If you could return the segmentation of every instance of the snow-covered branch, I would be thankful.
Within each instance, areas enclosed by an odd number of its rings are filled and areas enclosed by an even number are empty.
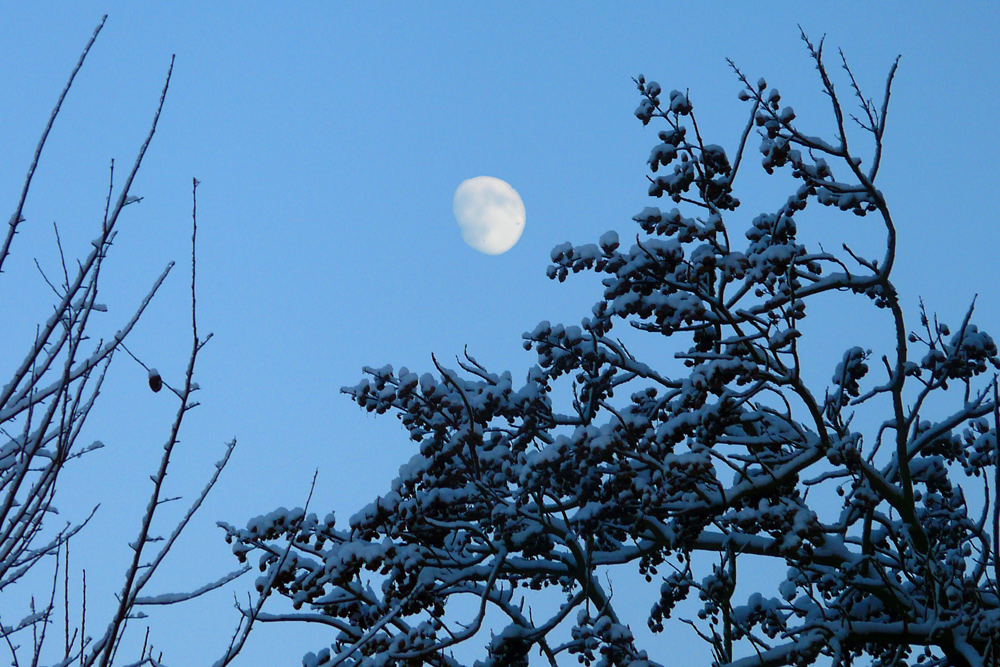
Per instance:
[[[966,316],[954,336],[943,322],[919,335],[908,330],[894,276],[896,232],[886,200],[875,185],[890,90],[879,108],[863,96],[849,68],[846,75],[861,105],[861,128],[874,138],[875,165],[865,172],[849,138],[846,112],[823,61],[823,45],[805,40],[837,123],[830,141],[803,129],[777,89],[737,71],[753,124],[735,137],[736,159],[701,134],[689,94],[636,77],[641,100],[635,114],[644,124],[663,123],[649,158],[649,196],[672,200],[674,208],[646,207],[633,218],[635,243],[626,249],[615,231],[587,244],[554,247],[547,276],[560,281],[585,270],[600,273],[604,293],[577,327],[543,322],[524,335],[524,347],[538,356],[524,383],[488,371],[467,355],[456,372],[433,359],[435,374],[388,366],[365,368],[365,380],[344,390],[364,411],[397,414],[416,449],[387,492],[343,524],[298,510],[280,510],[225,532],[241,562],[257,556],[269,582],[300,611],[284,618],[331,625],[330,647],[306,657],[306,665],[458,665],[444,649],[479,636],[488,606],[504,620],[490,635],[478,666],[528,665],[530,655],[555,666],[574,658],[586,665],[652,665],[656,646],[640,647],[614,589],[615,573],[626,567],[659,583],[645,622],[659,633],[684,599],[701,607],[692,625],[722,666],[829,664],[905,664],[920,651],[922,665],[979,665],[997,661],[1000,624],[997,566],[996,502],[977,505],[962,487],[979,476],[996,498],[998,406],[986,371],[1000,369],[997,345]],[[874,352],[846,342],[825,359],[830,384],[813,385],[800,353],[809,307],[829,307],[835,295],[844,313],[872,307],[889,313],[890,348]],[[880,217],[886,232],[882,259],[810,247],[799,228],[811,224],[809,205]],[[754,126],[758,129],[764,171],[787,170],[799,185],[777,210],[741,216],[735,175]],[[737,576],[763,560],[779,561],[785,573],[742,600],[736,599]],[[642,362],[615,336],[623,333],[656,341],[673,354]],[[458,600],[475,596],[475,613],[462,617]],[[552,395],[567,391],[566,415],[555,410]],[[881,359],[887,376],[871,380],[871,360]]]
[[[124,208],[142,200],[129,191],[156,131],[169,86],[173,65],[172,61],[149,129],[116,197],[113,162],[106,204],[96,215],[98,234],[77,262],[69,261],[56,229],[62,276],[53,282],[35,262],[55,296],[51,317],[38,325],[26,351],[13,351],[9,360],[11,375],[0,389],[0,501],[0,594],[29,589],[31,600],[19,623],[8,625],[16,611],[13,604],[3,607],[5,624],[0,633],[12,664],[114,665],[129,622],[142,616],[137,606],[180,603],[223,586],[247,570],[243,568],[187,593],[152,597],[141,594],[217,480],[236,444],[231,441],[205,487],[162,542],[150,529],[164,500],[163,486],[185,414],[195,405],[190,396],[198,388],[193,379],[197,354],[209,337],[199,338],[196,327],[194,248],[197,225],[193,214],[191,307],[193,343],[176,414],[160,466],[153,476],[155,490],[143,516],[138,538],[130,543],[117,545],[124,551],[132,549],[133,562],[125,575],[116,610],[106,617],[107,631],[96,639],[84,632],[99,619],[88,618],[85,571],[82,608],[70,609],[68,584],[80,574],[69,570],[70,539],[85,529],[96,508],[81,522],[52,529],[59,480],[66,467],[105,446],[101,442],[87,443],[78,440],[101,391],[109,365],[139,322],[175,265],[171,261],[154,281],[144,297],[113,335],[101,339],[94,331],[99,318],[112,309],[97,300],[106,258],[111,251]],[[0,253],[0,268],[12,251],[17,230],[29,221],[25,218],[32,180],[48,137],[70,87],[103,26],[103,19],[85,48],[60,97],[39,142]],[[147,643],[137,656],[125,658],[133,664],[160,664]],[[43,564],[54,563],[48,590],[36,591]],[[54,638],[60,625],[64,635],[61,642]],[[100,548],[114,548],[106,540]],[[7,294],[11,302],[21,296]],[[159,550],[150,556],[154,542]]]

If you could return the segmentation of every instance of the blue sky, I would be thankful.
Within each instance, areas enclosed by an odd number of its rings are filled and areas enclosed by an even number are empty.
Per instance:
[[[201,407],[191,415],[172,479],[178,494],[199,490],[228,438],[240,442],[230,466],[176,555],[162,589],[188,589],[233,567],[214,521],[244,522],[252,514],[303,503],[314,469],[320,471],[312,508],[347,516],[381,492],[412,451],[393,418],[370,419],[338,391],[360,379],[362,364],[430,369],[430,354],[450,360],[465,347],[487,367],[523,375],[533,358],[521,349],[520,335],[543,319],[576,324],[600,295],[594,276],[579,276],[561,285],[544,278],[550,249],[563,241],[592,242],[609,229],[634,236],[632,216],[647,204],[644,166],[658,127],[643,127],[631,114],[639,99],[630,77],[643,73],[666,88],[689,89],[703,133],[732,151],[749,111],[735,98],[739,85],[724,59],[732,58],[752,79],[765,75],[814,133],[832,137],[832,117],[796,26],[817,40],[826,32],[831,68],[839,77],[835,48],[842,47],[867,94],[879,97],[894,57],[903,54],[892,100],[882,183],[901,233],[897,275],[916,322],[916,297],[954,323],[977,292],[980,325],[999,330],[995,155],[999,154],[997,45],[1000,41],[1000,10],[992,3],[796,3],[447,3],[343,3],[305,6],[205,3],[40,3],[0,7],[0,198],[12,211],[34,147],[58,93],[102,13],[110,17],[54,128],[26,208],[27,223],[2,290],[5,365],[15,364],[47,306],[33,258],[54,270],[53,220],[69,253],[82,253],[101,219],[110,158],[123,174],[147,131],[172,53],[177,59],[163,119],[132,192],[146,199],[129,209],[106,273],[104,332],[113,332],[170,259],[179,265],[127,345],[169,381],[180,381],[189,347],[186,296],[192,177],[198,177],[200,328],[216,335],[200,357]],[[122,573],[153,468],[174,407],[167,395],[147,391],[144,371],[123,355],[118,359],[89,430],[107,445],[68,479],[60,507],[68,519],[78,519],[98,501],[103,507],[76,551],[77,566],[87,567],[94,615]],[[452,195],[459,182],[478,175],[496,176],[516,187],[526,205],[527,224],[518,245],[501,256],[485,256],[465,246],[451,213]],[[235,617],[229,592],[153,618],[154,637],[176,664],[199,664],[222,650]],[[817,375],[823,382],[844,347],[878,343],[877,317],[854,321],[845,335],[843,312],[815,313]],[[262,628],[240,664],[297,664],[301,653],[323,647],[322,637]],[[773,209],[788,195],[788,178],[764,178],[759,168],[744,174],[742,217]],[[860,218],[816,215],[815,238],[877,244]],[[653,360],[670,360],[671,350],[656,348]]]

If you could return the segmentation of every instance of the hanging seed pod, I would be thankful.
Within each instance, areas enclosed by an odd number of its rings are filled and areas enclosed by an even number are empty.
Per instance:
[[[148,382],[150,387],[153,392],[159,392],[162,387],[162,379],[160,375],[156,369],[150,369],[148,378]]]

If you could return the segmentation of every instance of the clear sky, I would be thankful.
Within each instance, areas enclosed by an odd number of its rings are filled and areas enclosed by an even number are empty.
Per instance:
[[[995,334],[1000,330],[996,217],[1000,11],[994,2],[775,3],[422,3],[234,4],[177,2],[3,3],[0,12],[0,199],[12,212],[36,141],[78,55],[104,12],[111,15],[54,128],[30,197],[14,263],[2,278],[2,376],[17,361],[48,306],[33,260],[56,269],[51,222],[57,221],[68,254],[82,254],[98,232],[111,158],[123,174],[148,129],[172,53],[177,61],[161,124],[132,193],[145,199],[128,210],[105,271],[103,334],[114,332],[170,259],[179,265],[127,345],[169,382],[181,380],[189,344],[186,296],[192,176],[199,181],[199,328],[216,334],[200,358],[201,407],[189,419],[170,483],[186,497],[201,487],[228,438],[239,439],[233,459],[155,592],[190,589],[235,567],[215,520],[241,524],[251,515],[304,502],[314,470],[320,471],[312,509],[347,516],[383,491],[412,450],[395,419],[367,417],[338,390],[360,379],[362,364],[430,369],[432,352],[446,363],[464,348],[489,368],[522,375],[534,359],[521,348],[520,335],[543,319],[576,324],[600,295],[594,276],[579,276],[561,285],[544,278],[550,249],[563,241],[592,242],[611,228],[628,240],[636,232],[630,217],[647,205],[645,163],[659,127],[643,127],[631,113],[639,101],[631,78],[641,72],[667,89],[688,89],[707,140],[734,149],[749,110],[735,98],[740,86],[724,59],[730,57],[753,79],[764,75],[796,110],[801,125],[832,139],[832,119],[796,24],[817,40],[826,33],[832,72],[841,46],[868,95],[879,97],[894,56],[903,54],[892,100],[881,181],[901,233],[897,275],[915,322],[917,294],[951,323],[959,320],[973,294],[979,293],[977,322]],[[97,501],[103,504],[86,537],[74,544],[74,567],[86,567],[93,624],[118,585],[174,406],[166,392],[150,393],[143,370],[124,354],[118,359],[88,431],[107,445],[67,476],[59,505],[66,520],[80,519]],[[481,255],[464,244],[452,214],[452,195],[459,182],[480,175],[499,177],[518,189],[528,216],[520,242],[502,256]],[[222,651],[235,618],[230,590],[152,618],[154,641],[174,664],[207,664]],[[268,627],[259,629],[239,664],[297,664],[302,653],[326,646],[321,633],[298,634]],[[738,193],[747,220],[784,202],[790,181],[753,175]],[[837,241],[844,232],[865,241],[864,220],[836,215],[806,233]],[[817,339],[837,352],[816,358],[822,382],[850,341],[821,324]],[[851,330],[856,339],[870,336],[862,323]]]

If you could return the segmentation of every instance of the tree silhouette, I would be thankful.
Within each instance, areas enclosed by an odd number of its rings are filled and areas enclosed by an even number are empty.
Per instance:
[[[613,231],[594,244],[556,246],[547,275],[562,282],[572,273],[591,270],[603,275],[603,295],[578,327],[541,323],[523,339],[539,358],[523,385],[489,371],[467,354],[453,370],[435,361],[436,374],[366,367],[367,379],[345,391],[367,412],[397,414],[418,449],[386,493],[342,525],[333,517],[282,509],[225,532],[239,560],[258,559],[262,599],[274,590],[290,599],[298,613],[264,615],[258,606],[243,612],[257,620],[299,620],[331,627],[331,647],[305,657],[305,665],[461,665],[450,648],[493,629],[478,665],[566,664],[647,666],[670,663],[659,644],[641,647],[624,617],[637,601],[615,597],[609,573],[636,568],[650,583],[648,627],[661,633],[681,601],[690,597],[700,607],[690,625],[710,645],[717,665],[875,664],[979,665],[998,661],[1000,632],[997,430],[997,345],[972,322],[973,309],[952,329],[920,309],[918,328],[908,327],[893,278],[898,234],[887,200],[876,186],[895,64],[879,103],[865,97],[841,53],[847,83],[859,109],[853,120],[874,146],[864,162],[848,141],[849,118],[818,46],[803,36],[832,109],[836,130],[832,141],[806,132],[776,89],[736,71],[751,116],[731,152],[703,139],[689,95],[637,77],[639,120],[663,125],[649,159],[651,196],[671,200],[678,208],[647,207],[634,218],[640,233],[627,251]],[[885,313],[894,345],[878,352],[847,345],[823,362],[830,385],[810,386],[801,350],[808,305],[828,307],[835,292],[846,314],[873,307]],[[865,217],[885,233],[881,256],[809,246],[798,232],[818,205]],[[766,173],[789,172],[798,186],[777,210],[742,218],[734,187],[756,130]],[[672,362],[643,363],[614,333],[623,321],[674,354]],[[753,572],[762,559],[778,563],[787,574],[769,582]],[[565,410],[555,408],[555,392],[566,391]],[[737,583],[756,589],[737,596]]]
[[[244,567],[190,592],[151,596],[147,591],[164,561],[218,479],[235,446],[235,439],[225,446],[204,487],[177,519],[164,519],[162,505],[180,498],[169,496],[166,478],[186,415],[196,406],[194,373],[198,354],[212,335],[200,335],[197,328],[195,254],[197,226],[195,199],[197,180],[193,184],[190,291],[191,348],[174,387],[124,345],[175,264],[171,261],[154,281],[145,297],[112,336],[103,338],[95,332],[96,322],[110,309],[99,300],[105,261],[112,248],[124,210],[142,200],[129,192],[154,135],[168,90],[173,60],[146,138],[122,183],[116,185],[113,161],[105,208],[97,217],[98,236],[79,259],[68,258],[55,228],[61,263],[59,275],[51,278],[37,265],[54,296],[51,316],[38,326],[24,356],[8,355],[10,374],[0,390],[0,573],[0,645],[9,650],[10,664],[109,665],[125,661],[132,665],[157,664],[163,653],[154,649],[148,633],[136,656],[128,649],[118,653],[131,622],[133,628],[151,606],[177,604],[218,588],[247,571]],[[82,523],[51,527],[59,518],[53,503],[66,469],[105,445],[80,441],[81,432],[97,400],[112,359],[124,353],[147,370],[149,386],[155,393],[166,387],[178,403],[156,470],[137,474],[153,483],[134,540],[108,538],[83,543],[82,549],[128,551],[129,559],[113,610],[103,619],[88,608],[86,572],[70,574],[69,551],[72,538],[83,530],[97,508]],[[0,272],[8,273],[18,231],[28,222],[24,214],[34,176],[50,132],[77,75],[103,27],[106,15],[85,47],[42,133],[0,249]],[[80,608],[70,605],[70,582],[82,588]],[[12,600],[19,592],[30,601],[27,609],[16,609]],[[91,489],[107,485],[104,472],[91,476]],[[3,292],[7,305],[23,298],[14,288]],[[91,598],[104,592],[108,582],[91,582]],[[231,648],[220,662],[225,663],[236,654]]]

